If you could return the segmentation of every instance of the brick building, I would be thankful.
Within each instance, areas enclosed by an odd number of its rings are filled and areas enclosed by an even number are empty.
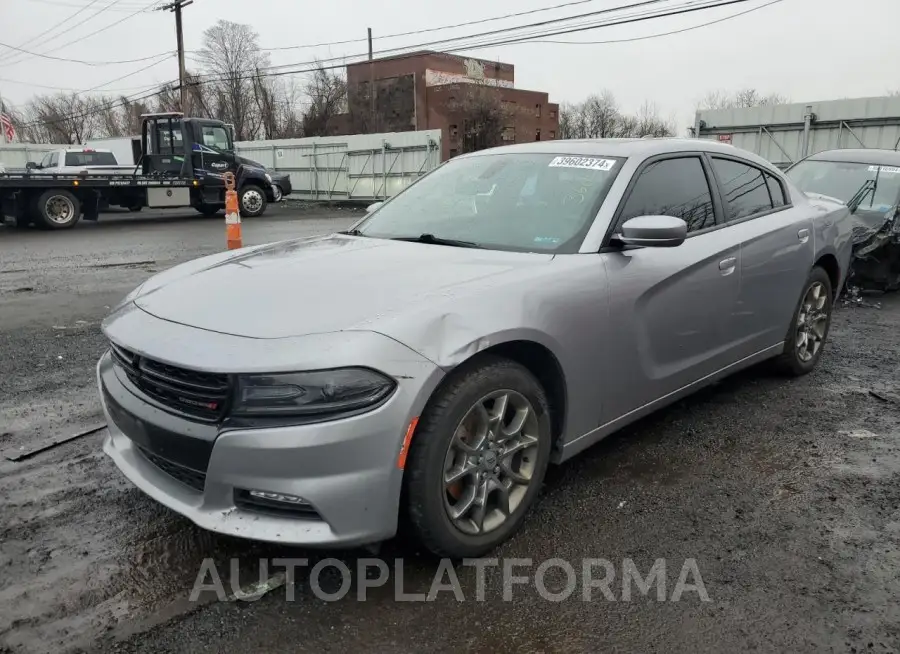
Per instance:
[[[473,103],[486,95],[498,98],[503,109],[501,114],[503,122],[500,144],[556,139],[559,130],[558,105],[549,101],[548,93],[515,89],[514,65],[430,51],[415,53],[347,65],[348,115],[337,117],[333,128],[341,133],[368,133],[433,129],[442,129],[443,160],[460,153],[484,147],[467,127]]]

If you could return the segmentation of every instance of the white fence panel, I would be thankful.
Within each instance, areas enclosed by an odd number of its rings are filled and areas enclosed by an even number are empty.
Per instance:
[[[441,163],[441,130],[424,131],[276,140],[272,141],[248,141],[235,143],[237,153],[278,172],[286,172],[290,174],[294,194],[305,199],[316,200],[379,200],[392,196]]]
[[[63,144],[38,144],[15,143],[0,145],[0,163],[7,168],[24,168],[27,162],[31,161],[36,163],[40,162],[46,152],[53,150],[72,147],[71,145]]]

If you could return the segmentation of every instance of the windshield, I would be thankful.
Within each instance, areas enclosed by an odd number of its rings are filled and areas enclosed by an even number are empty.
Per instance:
[[[453,159],[412,185],[376,211],[360,225],[359,230],[365,236],[384,238],[415,238],[425,233],[436,238],[466,241],[485,248],[518,251],[563,253],[577,251],[621,165],[622,159],[610,157],[561,156],[552,154],[495,154]]]
[[[115,156],[110,152],[67,152],[65,156],[65,166],[73,166],[118,165]]]
[[[876,184],[875,190],[866,192],[859,206],[859,210],[865,210],[885,212],[897,204],[900,193],[900,167],[884,166],[863,163],[820,161],[807,160],[800,163],[790,169],[786,174],[803,192],[820,194],[838,199],[846,203],[859,191],[869,179]]]

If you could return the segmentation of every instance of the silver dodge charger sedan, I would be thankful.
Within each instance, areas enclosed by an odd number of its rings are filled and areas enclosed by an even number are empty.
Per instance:
[[[731,146],[694,139],[539,141],[455,157],[370,212],[349,231],[226,252],[185,263],[151,278],[127,297],[102,324],[111,345],[96,367],[109,432],[103,449],[130,480],[147,494],[208,530],[257,540],[316,546],[355,546],[390,539],[402,524],[426,547],[440,556],[477,557],[511,537],[533,505],[549,464],[563,462],[622,426],[740,369],[771,358],[793,376],[811,372],[823,353],[835,297],[846,276],[852,248],[848,207],[825,199],[810,200],[768,162]]]

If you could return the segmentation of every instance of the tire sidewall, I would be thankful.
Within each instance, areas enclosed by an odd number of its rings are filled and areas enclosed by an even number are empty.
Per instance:
[[[273,202],[278,203],[283,199],[283,193],[278,185],[272,185],[274,200],[273,198]]]
[[[826,345],[833,315],[834,296],[830,278],[825,270],[817,266],[811,272],[804,285],[794,312],[789,331],[785,344],[784,356],[789,367],[797,374],[805,374],[812,371],[816,366],[821,357]],[[800,360],[796,345],[796,332],[800,309],[809,290],[816,283],[822,283],[826,291],[826,302],[825,306],[827,313],[826,324],[821,346],[814,356],[808,361]]]
[[[40,226],[46,229],[65,229],[73,227],[79,220],[81,216],[81,204],[77,197],[67,190],[57,189],[52,189],[45,192],[39,196],[36,202],[36,213],[40,223]],[[73,216],[67,223],[59,223],[52,220],[47,212],[47,203],[55,197],[64,197],[73,205]]]
[[[258,186],[254,184],[246,184],[241,190],[239,196],[239,201],[240,213],[242,217],[256,217],[261,215],[265,212],[267,205],[267,199],[264,191]],[[260,208],[256,211],[248,211],[245,206],[244,198],[246,193],[254,191],[260,195],[261,201]]]
[[[480,556],[508,539],[518,530],[541,488],[550,457],[552,438],[549,408],[544,390],[527,369],[511,361],[495,360],[454,373],[455,380],[441,387],[436,394],[437,399],[445,399],[450,394],[449,402],[428,403],[410,449],[410,464],[407,468],[407,503],[413,523],[417,525],[419,532],[427,531],[431,542],[425,542],[426,547],[437,553],[457,558]],[[532,405],[537,415],[539,428],[538,457],[533,475],[533,480],[522,501],[503,525],[482,536],[472,536],[459,531],[452,522],[445,509],[443,475],[446,453],[457,427],[471,407],[487,394],[501,390],[510,390],[522,394]]]

